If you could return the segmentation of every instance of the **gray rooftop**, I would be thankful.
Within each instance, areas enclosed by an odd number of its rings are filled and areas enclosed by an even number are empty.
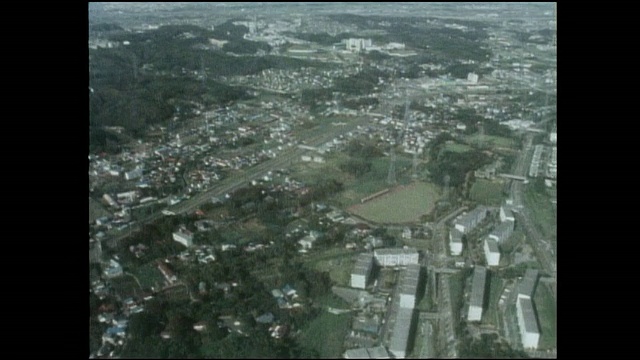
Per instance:
[[[461,243],[462,241],[462,236],[463,234],[459,230],[454,227],[453,227],[450,232],[450,239],[452,242]]]
[[[533,333],[539,333],[539,330],[536,317],[531,299],[523,298],[518,299],[520,306],[522,310],[524,323],[526,332]]]
[[[485,241],[487,242],[489,249],[490,252],[493,253],[499,253],[499,250],[497,242],[493,239],[489,238],[486,238]]]
[[[518,295],[523,295],[532,298],[534,293],[537,282],[538,276],[538,270],[534,269],[527,269],[523,278],[520,283],[518,287]]]
[[[345,358],[354,359],[369,359],[371,358],[366,348],[359,348],[355,349],[350,349],[345,351]]]
[[[400,294],[414,295],[415,296],[417,292],[417,288],[419,280],[420,272],[420,266],[416,264],[408,265],[406,271],[404,271],[400,280]]]
[[[378,346],[376,347],[368,348],[364,348],[350,349],[345,351],[344,357],[352,359],[389,359],[390,357],[387,351],[384,346]]]
[[[501,223],[495,227],[491,234],[499,237],[506,236],[510,235],[513,231],[514,229],[514,223],[510,221],[506,221]]]
[[[485,289],[486,277],[487,272],[485,267],[479,266],[475,266],[474,270],[472,286],[472,290],[470,300],[470,305],[473,306],[483,307],[484,293]]]
[[[389,348],[392,351],[406,351],[408,343],[410,332],[411,325],[413,314],[413,309],[399,308],[397,314],[394,326]]]
[[[487,208],[483,206],[480,206],[462,216],[458,218],[455,222],[455,223],[460,224],[466,226],[471,226],[469,225],[478,219],[483,218],[486,216]]]
[[[367,253],[363,253],[358,256],[353,270],[351,274],[360,275],[367,275],[371,267],[371,265],[373,257],[372,255]]]
[[[383,249],[376,249],[375,251],[375,255],[377,256],[390,255],[398,255],[402,254],[407,255],[418,254],[417,250],[414,248],[410,248],[406,249],[402,248],[385,248]]]
[[[501,206],[502,210],[503,210],[506,217],[513,217],[513,214],[510,208],[511,207],[505,206]]]

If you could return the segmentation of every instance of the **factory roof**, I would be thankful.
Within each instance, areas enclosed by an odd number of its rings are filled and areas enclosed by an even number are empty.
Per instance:
[[[523,316],[524,324],[526,332],[531,333],[539,333],[539,330],[535,313],[531,299],[521,298],[517,301],[519,301]]]
[[[475,266],[474,270],[471,295],[470,304],[471,306],[475,306],[482,307],[483,305],[485,287],[486,277],[486,268],[481,266]]]
[[[413,309],[399,308],[397,314],[390,343],[389,349],[392,351],[406,351],[408,343],[410,332],[411,325],[413,314]]]
[[[400,280],[400,293],[410,295],[416,295],[420,272],[420,266],[416,264],[408,265],[406,271],[404,271]]]

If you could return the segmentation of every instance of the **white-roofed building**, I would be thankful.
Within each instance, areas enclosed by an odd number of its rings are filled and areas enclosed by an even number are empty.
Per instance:
[[[414,309],[416,301],[417,289],[420,277],[420,266],[416,264],[411,264],[413,265],[408,265],[406,270],[402,274],[399,282],[400,304],[400,308]]]
[[[353,270],[351,274],[351,287],[357,288],[364,289],[369,280],[371,273],[373,265],[373,256],[369,253],[365,253],[359,255],[357,259]]]
[[[454,227],[449,233],[449,240],[450,251],[452,256],[457,256],[461,255],[463,248],[462,235],[464,234]]]
[[[534,308],[533,303],[531,299],[521,297],[517,301],[517,315],[522,344],[525,349],[536,349],[539,343],[540,333]]]
[[[406,249],[402,248],[386,248],[384,249],[377,249],[374,251],[374,255],[377,261],[380,266],[405,266],[411,264],[418,264],[419,260],[419,254],[415,248],[410,248]]]
[[[469,321],[480,321],[482,317],[486,279],[486,268],[481,266],[475,266],[474,270],[472,286],[472,291],[470,297],[470,303],[467,320]]]
[[[484,250],[486,259],[488,266],[498,266],[500,261],[500,253],[497,242],[493,239],[487,237],[484,242]]]

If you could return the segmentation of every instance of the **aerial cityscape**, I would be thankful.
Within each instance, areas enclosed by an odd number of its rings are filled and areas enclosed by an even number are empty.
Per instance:
[[[557,119],[557,3],[103,3],[88,3],[89,81],[89,218],[90,358],[343,358],[350,359],[435,358],[557,358]]]

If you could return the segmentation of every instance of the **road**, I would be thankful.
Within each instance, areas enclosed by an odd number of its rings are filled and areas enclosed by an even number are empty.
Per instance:
[[[248,169],[246,169],[242,175],[226,178],[217,183],[214,187],[204,192],[197,194],[189,199],[175,205],[167,207],[167,210],[171,211],[177,214],[195,210],[201,205],[210,201],[213,196],[222,196],[232,192],[246,185],[249,181],[257,179],[265,175],[268,171],[284,167],[299,159],[301,155],[309,151],[295,147],[291,147],[284,150],[275,158],[267,160]],[[353,130],[359,125],[367,124],[369,117],[360,117],[354,119],[345,126],[337,127],[327,127],[327,130],[319,135],[312,137],[299,139],[309,146],[319,146],[335,138],[340,135]],[[127,229],[114,233],[107,241],[117,243],[131,235],[132,233],[140,230],[143,225],[154,221],[164,216],[160,211],[138,221],[134,224],[130,225]]]

